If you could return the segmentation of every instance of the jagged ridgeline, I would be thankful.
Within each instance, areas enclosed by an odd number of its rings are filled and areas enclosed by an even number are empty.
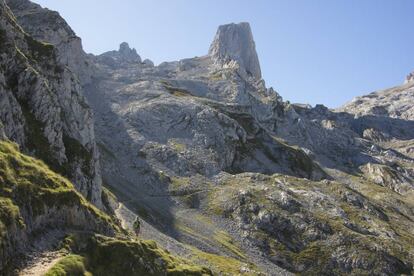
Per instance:
[[[248,23],[220,25],[207,55],[154,65],[123,41],[119,49],[95,56],[84,52],[79,38],[59,14],[26,0],[0,1],[0,212],[1,253],[0,268],[6,274],[27,273],[54,275],[388,275],[413,275],[414,245],[414,114],[412,73],[404,85],[357,98],[342,108],[331,110],[321,105],[313,106],[285,102],[273,88],[267,88],[263,79],[251,28]],[[140,239],[154,239],[157,243]]]

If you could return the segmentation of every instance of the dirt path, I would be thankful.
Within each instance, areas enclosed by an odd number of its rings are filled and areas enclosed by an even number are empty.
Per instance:
[[[19,276],[39,276],[43,275],[61,259],[64,255],[62,252],[45,252],[38,256],[33,258],[30,262],[27,267],[19,272]]]

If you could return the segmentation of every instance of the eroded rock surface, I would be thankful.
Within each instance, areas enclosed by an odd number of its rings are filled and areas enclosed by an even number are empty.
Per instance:
[[[212,268],[213,272],[233,274],[244,273],[276,275],[294,273],[322,275],[327,274],[377,274],[382,275],[409,274],[413,272],[414,216],[412,205],[414,170],[413,86],[411,80],[402,86],[360,97],[336,111],[322,105],[312,106],[286,103],[273,88],[267,88],[261,77],[260,67],[250,27],[247,23],[221,25],[207,55],[154,65],[149,59],[144,60],[126,43],[122,43],[119,49],[96,56],[84,54],[80,47],[80,41],[57,14],[23,0],[9,1],[27,32],[44,42],[53,43],[55,47],[33,40],[42,53],[33,53],[25,36],[12,21],[4,23],[7,28],[17,28],[0,41],[12,41],[18,48],[6,49],[1,58],[6,71],[0,96],[0,112],[6,136],[19,143],[23,149],[36,155],[44,148],[42,143],[29,148],[27,128],[40,120],[47,144],[58,164],[68,159],[66,145],[78,141],[82,146],[77,154],[88,148],[97,167],[97,155],[91,126],[94,122],[104,181],[124,202],[134,212],[151,226],[152,236],[181,256],[196,256],[197,261]],[[86,96],[95,116],[93,120],[82,94]],[[50,56],[42,58],[43,50],[50,49]],[[35,121],[25,116],[27,110],[34,115]],[[62,63],[70,69],[55,70]],[[19,71],[17,80],[9,77]],[[77,158],[74,164],[86,164]]]
[[[1,37],[1,57],[0,62],[3,69],[0,74],[0,119],[4,126],[4,132],[9,139],[19,144],[24,152],[29,153],[43,160],[56,171],[70,178],[81,193],[97,206],[101,205],[101,175],[98,156],[95,141],[92,113],[82,93],[82,89],[76,75],[72,72],[60,61],[62,57],[76,55],[63,52],[62,48],[56,49],[52,44],[41,42],[22,30],[11,10],[1,1],[0,33]],[[7,1],[22,8],[22,14],[26,12],[39,21],[32,21],[33,30],[41,30],[48,32],[47,26],[43,24],[45,20],[55,21],[59,30],[64,21],[56,13],[44,11],[37,15],[39,7],[27,1]],[[52,34],[61,31],[49,30]],[[53,34],[44,38],[55,38]],[[23,21],[30,19],[23,16]]]
[[[247,74],[261,80],[261,72],[259,60],[255,48],[255,44],[250,26],[246,21],[238,24],[231,24],[223,25],[219,27],[213,42],[210,47],[209,54],[214,60],[224,66],[228,65],[232,62],[237,62],[241,69],[244,70]]]

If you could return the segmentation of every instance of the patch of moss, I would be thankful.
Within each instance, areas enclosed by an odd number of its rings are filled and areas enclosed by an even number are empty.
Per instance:
[[[224,79],[223,76],[223,72],[219,71],[215,72],[214,72],[209,75],[209,79],[212,81],[220,81]]]
[[[103,224],[118,229],[109,216],[102,212],[92,205],[76,191],[73,185],[68,180],[52,171],[41,161],[20,153],[17,145],[13,143],[5,141],[0,141],[0,193],[3,197],[0,203],[2,211],[9,216],[18,217],[19,210],[24,209],[26,214],[30,215],[33,218],[44,213],[46,209],[55,208],[62,208],[74,206],[83,208]]]
[[[85,258],[86,267],[94,275],[167,275],[179,276],[184,275],[204,276],[212,274],[210,270],[204,267],[196,265],[177,257],[172,256],[169,252],[158,247],[154,241],[146,241],[142,240],[136,241],[124,240],[106,237],[98,235],[88,236],[78,236],[73,240],[72,249]]]
[[[246,259],[246,255],[244,253],[239,247],[237,244],[226,232],[222,231],[217,231],[214,236],[214,240],[215,240],[237,257],[242,259]]]
[[[177,152],[182,152],[186,150],[187,148],[185,144],[181,143],[178,142],[174,140],[170,140],[170,141],[169,145]]]
[[[20,214],[20,212],[19,207],[14,204],[12,200],[8,198],[0,197],[0,246],[3,239],[7,233],[7,229],[14,224],[21,228],[25,227],[23,219]],[[1,179],[0,182],[1,184]]]
[[[53,58],[55,58],[54,46],[52,44],[39,41],[27,34],[25,34],[25,39],[28,46],[28,48],[32,57],[37,60],[47,60]]]
[[[44,276],[92,276],[92,274],[86,270],[85,265],[85,261],[84,257],[77,255],[68,255],[62,259],[50,269],[47,272]]]
[[[253,265],[245,263],[233,258],[204,252],[192,247],[191,248],[193,255],[193,260],[199,262],[206,263],[212,270],[214,274],[230,276],[234,275],[244,275],[249,276],[258,275],[262,275]],[[247,271],[242,274],[242,270]]]
[[[64,167],[60,165],[51,149],[51,146],[48,141],[43,132],[45,125],[43,122],[39,121],[31,111],[28,102],[24,100],[19,101],[21,108],[22,112],[26,122],[26,137],[29,137],[26,142],[26,145],[30,152],[34,152],[34,155],[49,165],[53,170],[62,174],[66,175],[67,173]]]
[[[191,182],[191,179],[188,177],[171,177],[171,188],[174,190],[182,189],[190,186]]]
[[[188,97],[193,95],[188,91],[184,89],[176,87],[171,86],[166,82],[161,82],[170,94],[175,96],[178,97]]]
[[[64,134],[63,137],[63,142],[65,146],[65,152],[68,159],[68,163],[71,164],[82,162],[82,166],[81,168],[83,173],[91,179],[93,177],[91,174],[91,169],[90,167],[93,159],[92,152],[88,150],[77,140],[73,138],[66,134]]]

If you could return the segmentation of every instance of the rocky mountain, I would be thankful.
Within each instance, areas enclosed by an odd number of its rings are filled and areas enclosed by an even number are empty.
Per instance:
[[[0,182],[5,204],[0,205],[5,240],[2,259],[3,267],[26,265],[10,262],[13,249],[27,256],[28,249],[13,241],[26,234],[30,251],[41,251],[33,243],[34,232],[44,231],[61,243],[42,247],[45,252],[64,247],[66,256],[56,258],[57,264],[50,268],[49,275],[58,275],[59,270],[70,274],[69,267],[76,267],[77,274],[116,275],[292,275],[393,275],[413,273],[414,245],[414,153],[413,85],[410,80],[402,86],[360,97],[340,109],[331,110],[321,105],[313,107],[285,102],[273,88],[267,88],[263,79],[252,33],[248,23],[220,25],[207,55],[154,65],[149,59],[142,60],[137,51],[124,42],[119,49],[96,56],[84,54],[80,40],[59,14],[25,0],[8,0],[7,5],[2,2],[0,60],[3,83],[0,93],[0,137],[5,141],[0,144]],[[35,180],[26,170],[55,181]],[[68,191],[76,200],[66,200],[60,191]],[[169,253],[152,243],[140,239],[153,239]],[[49,169],[42,163],[22,153],[44,160]],[[34,212],[39,203],[45,205],[40,212]],[[40,165],[28,168],[27,162]],[[68,177],[73,184],[55,173]],[[101,209],[93,207],[84,197]],[[106,188],[101,192],[101,180]],[[20,200],[27,195],[31,200]]]
[[[0,120],[4,126],[5,135],[11,140],[19,144],[24,152],[32,154],[46,162],[52,169],[70,178],[81,193],[97,206],[101,205],[101,175],[94,135],[94,129],[92,113],[81,91],[81,86],[75,74],[59,60],[59,55],[53,45],[35,39],[23,30],[8,7],[2,2],[1,17],[1,45],[2,53],[0,62],[1,66]]]
[[[237,62],[240,67],[246,74],[261,80],[261,70],[257,54],[255,49],[255,45],[249,23],[244,22],[237,24],[231,24],[220,26],[215,37],[213,42],[210,47],[209,54],[213,60],[222,66],[230,65],[233,62]]]
[[[361,97],[357,97],[347,104],[340,108],[340,110],[359,116],[369,115],[378,116],[382,116],[407,120],[414,120],[413,94],[414,90],[414,82],[408,76],[406,83],[402,85],[381,91],[371,93]]]

